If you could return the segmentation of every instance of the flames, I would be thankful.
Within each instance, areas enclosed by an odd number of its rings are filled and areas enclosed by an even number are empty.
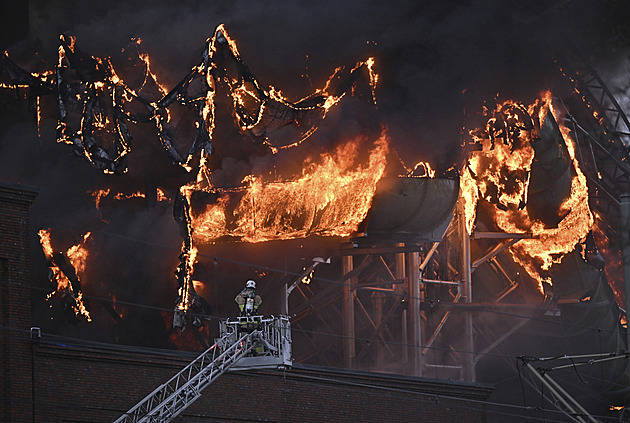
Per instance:
[[[361,140],[357,139],[346,142],[331,153],[324,153],[315,160],[306,160],[300,177],[293,180],[267,182],[260,176],[250,175],[243,180],[244,187],[236,192],[240,198],[231,213],[228,206],[234,206],[234,192],[215,190],[221,194],[214,203],[210,204],[201,212],[192,216],[192,224],[195,243],[211,243],[224,236],[231,236],[247,242],[260,242],[274,240],[300,238],[315,234],[327,236],[348,236],[355,232],[367,214],[378,181],[384,173],[388,148],[387,136],[384,132],[375,142],[365,166],[359,163]]]
[[[548,91],[538,101],[527,107],[508,100],[492,111],[485,130],[470,131],[473,137],[483,149],[472,153],[462,173],[462,197],[464,202],[468,231],[472,233],[476,218],[477,206],[481,199],[490,206],[493,222],[498,229],[507,233],[531,234],[530,238],[521,240],[510,248],[515,260],[527,270],[528,274],[541,284],[545,281],[550,282],[544,272],[583,241],[593,225],[593,216],[589,207],[586,180],[575,157],[575,148],[567,128],[559,127],[572,169],[569,193],[559,206],[557,213],[560,219],[557,225],[549,225],[531,216],[527,204],[533,162],[535,158],[534,143],[539,142],[541,129],[548,117],[557,123],[557,113],[552,103],[551,95]]]
[[[83,318],[90,323],[92,319],[83,299],[83,294],[81,290],[79,275],[85,272],[88,254],[86,243],[92,233],[89,232],[85,234],[81,242],[69,248],[65,255],[59,252],[55,252],[51,243],[50,230],[46,229],[42,229],[38,233],[43,251],[48,261],[48,265],[50,270],[49,278],[56,287],[54,291],[48,295],[48,299],[57,294],[62,297],[64,304],[74,312],[75,316]]]
[[[436,170],[432,168],[429,162],[421,161],[416,163],[414,167],[411,169],[406,168],[402,162],[404,167],[407,172],[406,177],[422,177],[435,178],[436,174]]]
[[[88,191],[94,200],[95,206],[99,210],[102,200],[107,197],[111,197],[116,200],[123,200],[135,198],[146,198],[146,194],[142,191],[138,191],[130,193],[124,193],[120,192],[113,195],[110,188]],[[156,197],[158,202],[164,201],[171,202],[171,198],[167,195],[164,189],[158,187],[156,191]]]

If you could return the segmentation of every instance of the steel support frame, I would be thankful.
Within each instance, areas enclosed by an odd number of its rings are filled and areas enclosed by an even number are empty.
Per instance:
[[[355,308],[357,277],[353,276],[345,280],[343,287],[342,305],[343,323],[343,346],[344,364],[346,368],[351,369],[355,368],[356,346],[355,323]],[[354,257],[351,255],[342,256],[342,271],[344,276],[350,273],[354,267]]]
[[[600,76],[583,58],[575,56],[571,65],[572,69],[562,71],[582,98],[576,98],[584,110],[579,114],[590,117],[586,120],[579,122],[573,114],[568,116],[568,125],[573,131],[581,168],[588,180],[591,191],[595,194],[593,206],[605,214],[614,229],[618,226],[620,200],[619,193],[630,192],[630,164],[627,144],[630,140],[630,121]]]

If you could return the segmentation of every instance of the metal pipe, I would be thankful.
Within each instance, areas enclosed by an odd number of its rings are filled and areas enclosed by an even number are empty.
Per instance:
[[[404,280],[406,275],[405,258],[405,253],[395,253],[395,276],[397,280]],[[403,284],[394,285],[394,289],[397,295],[402,295],[404,291],[404,287]],[[395,247],[402,248],[406,245],[403,243],[397,243]]]
[[[461,247],[462,249],[463,267],[462,271],[464,280],[462,294],[464,302],[468,304],[472,303],[472,269],[471,258],[470,239],[465,222],[465,214],[463,200],[458,203],[458,218],[460,234],[462,243]],[[474,355],[474,346],[473,333],[472,316],[471,312],[466,312],[464,323],[464,342],[465,356],[463,364],[463,372],[465,379],[473,382],[476,381]]]
[[[424,259],[421,265],[420,266],[420,270],[423,272],[430,261],[433,255],[439,246],[441,244],[438,242],[434,242],[431,248]]]
[[[423,368],[423,358],[421,353],[422,343],[422,321],[420,313],[420,304],[424,299],[424,295],[422,288],[421,276],[419,266],[419,255],[416,251],[408,254],[408,275],[409,293],[410,299],[409,308],[411,332],[411,340],[413,363],[415,375],[422,376]]]
[[[486,261],[494,257],[506,249],[510,247],[521,239],[513,239],[505,243],[497,245],[484,256],[475,261],[472,265],[473,271],[482,264]]]
[[[352,289],[357,283],[355,275],[344,282],[343,289],[343,333],[344,357],[345,367],[349,369],[354,368],[355,355],[356,355],[354,315],[354,306],[356,295],[356,290]],[[342,261],[344,275],[353,270],[353,256],[343,256]]]
[[[573,418],[581,423],[587,423],[582,417],[578,415],[577,411],[571,406],[549,382],[549,381],[540,374],[531,364],[532,363],[527,362],[526,365],[533,375],[537,377],[549,390],[556,399],[562,403],[569,412]]]
[[[407,349],[408,341],[408,331],[407,326],[408,314],[405,308],[402,313],[402,360],[403,364],[408,363],[408,347]]]
[[[630,193],[624,193],[620,195],[621,226],[622,248],[624,275],[625,305],[626,311],[630,310]],[[628,313],[626,313],[626,351],[630,346],[630,326],[628,323]]]
[[[429,283],[445,285],[457,286],[458,287],[460,286],[461,282],[449,281],[436,280],[430,279],[426,279],[422,278],[422,282],[425,283]]]
[[[288,301],[289,293],[287,289],[287,284],[283,284],[281,287],[280,294],[280,314],[283,315],[288,315]]]
[[[552,385],[561,393],[567,397],[576,407],[580,412],[584,415],[593,423],[600,423],[589,413],[567,392],[553,379],[547,374],[541,376],[548,381]]]
[[[448,319],[452,311],[448,310],[443,317],[437,327],[433,334],[427,343],[424,347],[422,351],[422,354],[426,354],[427,351],[432,345],[442,328]],[[461,293],[459,291],[453,302],[457,303],[461,297]]]

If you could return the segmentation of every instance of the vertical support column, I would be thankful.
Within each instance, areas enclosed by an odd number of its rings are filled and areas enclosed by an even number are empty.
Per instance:
[[[397,280],[404,280],[406,277],[405,254],[404,252],[400,253],[395,253],[395,276]],[[400,295],[402,295],[404,291],[404,284],[394,284],[394,290],[396,295],[400,297],[396,298],[399,300],[401,299]],[[406,245],[403,243],[397,243],[396,246],[401,248]]]
[[[381,327],[383,323],[384,313],[383,314],[384,305],[386,298],[385,293],[381,292],[373,292],[371,296],[372,301],[373,305],[373,311],[374,315],[373,319],[374,323],[377,327]],[[383,343],[382,339],[378,339],[376,343],[376,348],[375,367],[378,369],[383,369],[385,364],[385,346]]]
[[[403,365],[407,364],[409,360],[408,353],[408,314],[407,309],[403,309],[402,316],[402,361]]]
[[[356,354],[354,312],[354,308],[356,293],[354,286],[356,286],[357,280],[356,276],[348,279],[344,282],[343,291],[343,343],[344,363],[346,368],[350,369],[354,369],[354,362]],[[342,261],[344,275],[353,270],[353,256],[343,256]]]
[[[280,314],[285,316],[288,315],[288,298],[289,294],[288,293],[287,284],[283,284],[280,290],[279,294]]]
[[[415,375],[422,376],[423,368],[422,345],[422,322],[420,312],[420,305],[424,295],[420,279],[419,260],[419,252],[412,252],[407,255],[408,263],[408,281],[410,301],[409,304],[409,315],[411,335],[411,356]]]
[[[408,364],[408,342],[407,319],[408,314],[406,309],[403,309],[401,327],[402,325],[402,340],[401,357],[403,365]],[[405,280],[406,276],[405,253],[395,253],[395,276],[397,280]],[[403,301],[404,284],[394,284],[395,301]],[[405,243],[397,243],[395,247],[404,247]]]
[[[630,312],[630,193],[624,193],[620,195],[621,227],[622,251],[624,274],[625,305],[626,313],[626,323],[627,327],[626,332],[626,349],[630,349],[630,327],[628,315]]]
[[[459,200],[457,209],[458,227],[460,233],[462,258],[462,273],[463,277],[462,296],[465,303],[472,303],[472,274],[471,263],[470,238],[466,226],[465,215],[463,207],[463,201]],[[474,350],[472,320],[472,315],[470,311],[464,311],[463,344],[463,349],[462,353],[463,359],[462,367],[464,380],[475,382],[474,355]]]

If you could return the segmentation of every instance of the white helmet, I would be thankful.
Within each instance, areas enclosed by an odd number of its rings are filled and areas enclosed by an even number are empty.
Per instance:
[[[256,289],[256,284],[254,280],[248,280],[246,284],[246,288]]]

